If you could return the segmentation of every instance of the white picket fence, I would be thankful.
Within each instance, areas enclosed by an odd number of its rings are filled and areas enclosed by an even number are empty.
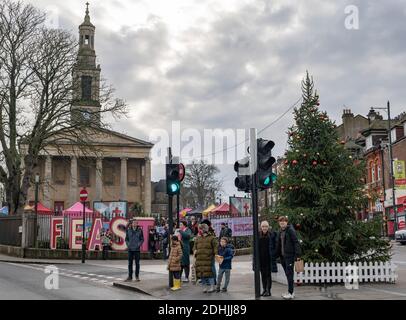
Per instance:
[[[294,278],[295,283],[343,283],[357,279],[358,283],[367,282],[382,282],[395,283],[397,278],[396,269],[396,265],[391,262],[368,262],[370,263],[363,262],[354,264],[346,263],[305,263],[304,272],[300,273],[295,273]],[[273,276],[276,282],[287,283],[282,266],[278,263],[278,273]]]

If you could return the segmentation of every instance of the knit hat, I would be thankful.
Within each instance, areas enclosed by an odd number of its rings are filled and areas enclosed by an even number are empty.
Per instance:
[[[209,226],[207,224],[203,223],[201,224],[199,225],[201,226],[199,226],[203,233],[207,233],[209,230]]]
[[[205,219],[200,223],[205,224],[210,227],[211,225],[211,224],[210,220],[206,219]]]

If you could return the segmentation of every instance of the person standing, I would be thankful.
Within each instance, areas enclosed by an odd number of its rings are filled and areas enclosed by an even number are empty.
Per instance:
[[[125,281],[131,281],[133,277],[133,262],[135,259],[135,273],[136,281],[140,281],[139,277],[140,269],[140,249],[144,241],[143,231],[138,225],[138,221],[134,219],[129,221],[126,231],[126,236],[125,240],[128,250],[128,277]]]
[[[173,235],[171,239],[171,249],[168,261],[168,270],[173,273],[174,282],[173,280],[174,286],[170,289],[173,291],[179,290],[181,287],[181,263],[183,251],[182,250],[181,244],[177,236]]]
[[[102,256],[103,260],[107,260],[108,258],[108,252],[110,249],[111,244],[111,240],[109,230],[105,231],[105,229],[102,229],[101,236],[102,248],[103,246]]]
[[[297,237],[296,233],[292,225],[288,224],[288,218],[285,216],[280,216],[278,220],[280,230],[277,236],[277,256],[280,257],[282,266],[284,269],[287,278],[288,284],[288,293],[281,295],[285,299],[294,299],[294,263],[296,260],[300,260],[301,252],[299,241]]]
[[[157,238],[157,234],[155,228],[151,228],[149,231],[149,235],[148,240],[150,255],[151,259],[154,259],[155,257],[156,244]]]
[[[214,286],[214,280],[215,274],[213,271],[213,262],[215,257],[218,253],[218,245],[217,238],[209,230],[209,225],[202,223],[200,227],[202,234],[196,238],[194,251],[195,255],[196,276],[202,280],[203,288],[204,286],[203,293],[209,292],[210,293],[215,291]]]
[[[168,257],[168,251],[169,235],[168,226],[169,225],[165,224],[162,231],[162,238],[163,254],[163,258],[165,261]]]
[[[180,227],[179,232],[181,236],[183,254],[181,264],[182,269],[181,272],[181,276],[182,276],[184,270],[185,274],[185,277],[183,281],[185,282],[189,282],[190,266],[190,241],[192,233],[192,232],[188,226],[186,221],[182,220],[180,223]]]
[[[219,269],[217,283],[217,287],[216,291],[220,293],[221,282],[222,284],[223,275],[225,275],[225,281],[222,290],[222,292],[227,292],[228,285],[230,280],[230,276],[232,267],[233,249],[229,246],[228,242],[228,238],[224,237],[220,239],[220,245],[218,251],[218,257],[221,257],[221,262],[219,265]]]
[[[277,272],[277,268],[275,251],[276,241],[276,233],[270,231],[270,227],[268,221],[262,221],[260,226],[261,228],[259,235],[259,267],[261,276],[263,292],[262,291],[261,296],[271,296],[272,278],[272,272]]]
[[[224,237],[228,238],[229,243],[230,242],[232,237],[232,231],[225,222],[222,222],[221,225],[221,227],[219,239],[223,238]]]

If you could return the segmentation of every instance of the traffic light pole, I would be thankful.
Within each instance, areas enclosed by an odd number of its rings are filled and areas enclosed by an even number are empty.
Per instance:
[[[168,239],[168,252],[170,255],[171,247],[171,239],[173,232],[173,195],[168,195],[168,224],[169,230]],[[172,156],[171,147],[169,147],[168,150],[168,164],[172,164]],[[173,287],[173,278],[172,273],[173,272],[169,271],[169,288]]]
[[[260,299],[260,286],[259,263],[259,235],[258,228],[259,224],[258,213],[258,201],[257,178],[256,172],[257,170],[257,144],[256,129],[250,128],[250,161],[252,177],[252,194],[251,192],[252,199],[253,221],[253,246],[254,268],[254,277],[255,299]]]
[[[180,212],[179,214],[180,206],[180,197],[178,193],[176,196],[176,202],[177,220],[176,227],[179,228],[180,224]]]

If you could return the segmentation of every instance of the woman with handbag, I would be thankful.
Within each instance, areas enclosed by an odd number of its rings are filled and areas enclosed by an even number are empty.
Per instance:
[[[285,216],[280,216],[278,220],[280,228],[277,238],[277,242],[276,251],[281,260],[282,267],[283,267],[287,278],[288,284],[288,293],[281,295],[285,299],[294,299],[294,269],[295,261],[300,261],[301,251],[299,241],[297,237],[296,233],[292,225],[288,224],[288,218]]]

